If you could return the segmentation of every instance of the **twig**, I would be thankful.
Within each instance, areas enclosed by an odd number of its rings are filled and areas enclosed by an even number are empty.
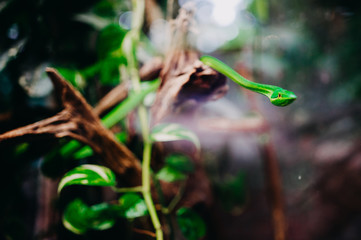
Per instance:
[[[155,233],[154,233],[150,231],[136,228],[133,228],[132,230],[137,233],[138,233],[150,236],[150,237],[154,237],[154,238],[156,237]]]
[[[171,213],[182,198],[185,190],[186,183],[187,182],[183,181],[180,186],[179,189],[178,193],[176,195],[172,200],[166,209],[166,213]]]
[[[93,110],[95,114],[99,116],[107,110],[114,106],[126,98],[128,94],[128,89],[129,85],[127,82],[123,82],[114,88],[106,95],[100,100]]]
[[[131,187],[119,188],[113,187],[113,189],[112,187],[113,191],[120,193],[129,192],[141,192],[143,191],[143,187],[141,186],[135,186],[137,187]]]

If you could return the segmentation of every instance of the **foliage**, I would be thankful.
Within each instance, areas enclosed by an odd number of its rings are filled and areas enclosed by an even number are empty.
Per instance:
[[[155,51],[146,35],[148,26],[136,25],[144,17],[141,5],[143,1],[133,1],[133,26],[128,30],[118,24],[119,13],[131,10],[127,3],[107,0],[98,1],[54,2],[49,0],[24,2],[17,0],[0,2],[0,35],[9,37],[0,38],[0,84],[7,87],[0,87],[0,112],[8,111],[10,107],[19,120],[6,125],[6,130],[45,118],[58,110],[45,104],[47,96],[42,96],[32,102],[18,84],[18,79],[28,76],[31,71],[32,80],[36,81],[35,69],[42,69],[43,64],[55,66],[62,75],[94,105],[100,99],[104,91],[124,81],[132,83],[127,97],[102,117],[102,123],[107,128],[121,129],[115,135],[121,143],[130,147],[137,156],[142,156],[142,186],[116,188],[124,183],[109,168],[93,163],[99,160],[91,148],[73,140],[64,139],[55,145],[49,142],[49,146],[18,145],[4,154],[9,161],[5,164],[12,172],[21,171],[10,161],[28,154],[28,159],[36,159],[44,153],[44,149],[53,149],[42,162],[44,172],[55,177],[67,170],[60,182],[58,188],[59,193],[66,187],[70,193],[73,185],[88,186],[93,188],[109,187],[118,194],[122,194],[116,203],[103,202],[89,206],[80,196],[79,192],[74,192],[75,199],[66,204],[62,219],[65,227],[76,234],[83,234],[92,230],[105,230],[113,227],[119,217],[132,221],[136,218],[148,216],[156,231],[156,239],[162,240],[164,224],[170,224],[161,217],[175,216],[180,230],[186,239],[195,240],[204,237],[206,233],[206,225],[200,216],[191,209],[182,207],[173,212],[183,195],[182,191],[172,199],[171,207],[162,205],[163,214],[157,207],[151,194],[151,175],[155,182],[159,180],[171,183],[184,183],[188,176],[196,170],[191,159],[185,155],[174,153],[167,156],[159,171],[153,173],[150,166],[153,146],[158,142],[190,141],[200,153],[201,145],[197,135],[187,127],[174,123],[162,123],[150,128],[149,108],[143,103],[146,97],[156,92],[161,83],[159,79],[140,83],[139,64],[147,54],[154,55]],[[245,175],[241,174],[233,179],[215,187],[221,200],[228,210],[243,204],[245,200]],[[238,37],[225,43],[219,50],[233,49],[250,43],[258,30],[252,27],[240,33]],[[135,144],[144,146],[143,150],[137,152],[130,139],[126,117],[131,116],[135,111],[137,118],[136,130],[141,129],[143,142]],[[261,0],[254,0],[249,9],[261,23],[266,24],[270,19],[268,2]],[[284,51],[285,58],[291,59],[290,66],[294,68],[295,63],[292,59],[292,52]],[[352,98],[356,98],[360,88],[356,88]],[[349,53],[345,52],[340,48],[341,55],[347,57]],[[12,98],[16,99],[15,105],[8,104]],[[35,110],[38,103],[40,107],[39,114]],[[36,19],[31,15],[35,12],[39,14]],[[4,179],[11,178],[5,172]],[[356,73],[349,74],[356,79]],[[306,58],[305,54],[295,52]],[[284,75],[288,77],[290,70]]]
[[[195,134],[186,128],[178,124],[173,123],[169,124],[160,124],[152,128],[151,139],[154,141],[165,142],[170,141],[183,140],[187,140],[192,142],[197,148],[198,149],[200,148],[200,144],[198,139]]]
[[[76,199],[69,203],[66,208],[63,215],[63,223],[66,228],[74,233],[79,234],[83,234],[87,231],[91,229],[98,230],[105,230],[111,228],[115,223],[117,217],[121,217],[129,219],[133,219],[139,217],[146,216],[148,212],[144,200],[140,198],[137,194],[131,193],[125,193],[119,200],[119,205],[104,203],[93,205],[89,207],[80,199]]]
[[[128,219],[131,219],[147,215],[148,212],[147,207],[143,199],[138,195],[134,193],[129,193],[122,195],[120,199],[119,200],[120,205],[119,212],[120,216],[124,217]]]
[[[66,228],[74,233],[79,234],[84,234],[87,230],[91,229],[100,230],[104,230],[110,228],[114,225],[115,221],[113,212],[114,208],[110,205],[105,203],[100,204],[89,207],[80,199],[76,199],[67,206],[64,212],[63,219],[62,218],[63,223]]]
[[[203,237],[206,233],[206,227],[204,222],[200,216],[195,212],[192,210],[188,208],[179,208],[176,214],[177,216],[177,222],[183,235],[189,240],[197,240]]]
[[[188,174],[193,172],[194,170],[194,166],[190,159],[186,156],[179,154],[174,154],[167,156],[165,166],[157,172],[156,177],[160,180],[162,180],[168,182],[172,182],[186,179],[187,175]]]
[[[109,169],[105,167],[96,165],[85,164],[78,167],[66,173],[59,183],[58,192],[60,192],[64,187],[76,184],[77,185],[100,186],[116,186],[116,178],[114,173]]]

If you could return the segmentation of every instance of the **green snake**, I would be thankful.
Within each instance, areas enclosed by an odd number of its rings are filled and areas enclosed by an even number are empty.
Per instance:
[[[219,60],[211,56],[202,56],[200,59],[203,63],[209,66],[215,70],[226,76],[238,84],[243,87],[261,94],[267,96],[271,103],[277,106],[286,106],[293,102],[298,97],[292,92],[284,89],[280,87],[266,84],[255,83],[246,79],[231,68],[227,65]]]

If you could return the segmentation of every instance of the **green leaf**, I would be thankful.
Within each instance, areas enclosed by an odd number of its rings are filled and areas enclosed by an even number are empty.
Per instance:
[[[101,31],[98,37],[97,42],[97,46],[98,54],[100,58],[105,58],[105,57],[110,55],[114,52],[120,49],[121,49],[121,45],[127,30],[126,30],[119,26],[119,24],[110,24]]]
[[[123,195],[122,195],[119,200],[120,206],[119,212],[120,216],[124,217],[128,219],[131,219],[147,215],[149,213],[148,212],[144,199],[141,198],[138,194],[132,193],[127,193]]]
[[[177,211],[176,216],[178,224],[178,225],[182,233],[186,239],[191,240],[197,240],[205,236],[206,232],[206,226],[203,220],[197,213],[192,210],[188,208],[181,208]]]
[[[183,173],[169,166],[165,166],[160,170],[159,171],[156,175],[157,179],[162,180],[168,182],[173,182],[175,181],[184,180],[187,176]]]
[[[86,216],[88,212],[88,206],[83,203],[80,199],[76,199],[67,206],[64,212],[64,214],[62,220],[63,224],[66,228],[74,233],[78,234],[82,234],[86,232],[89,227],[88,226],[90,225],[88,220]]]
[[[168,165],[170,167],[183,173],[190,173],[194,171],[194,165],[190,158],[184,155],[180,154],[172,154],[168,156],[167,155],[165,162],[166,160],[166,165]]]
[[[97,204],[90,207],[90,209],[89,213],[92,225],[91,226],[92,229],[101,230],[105,230],[110,228],[114,225],[117,211],[118,211],[118,206],[116,205],[112,205],[105,203],[100,203],[102,204]]]
[[[194,171],[194,166],[190,159],[186,156],[179,154],[172,154],[172,155],[167,156],[165,165],[162,169],[158,171],[156,175],[157,179],[162,180],[167,182],[171,182],[178,181],[186,179],[187,175],[185,175]]]
[[[108,168],[102,166],[96,165],[86,164],[75,168],[66,173],[60,182],[58,188],[58,193],[66,186],[77,184],[75,185],[101,186],[116,186],[116,178],[114,173]]]
[[[82,159],[93,155],[93,151],[91,147],[89,146],[85,146],[78,151],[74,153],[74,158],[77,159]]]
[[[119,67],[120,65],[125,63],[127,61],[122,57],[115,57],[109,56],[104,59],[105,60],[100,61],[100,67],[99,71],[100,75],[100,80],[102,84],[115,85],[119,83],[120,81],[120,74]]]
[[[174,123],[165,123],[157,125],[152,129],[151,138],[154,141],[164,142],[168,141],[185,140],[191,141],[198,148],[196,149],[200,149],[200,143],[197,136],[191,131],[184,127],[178,124]]]
[[[116,206],[110,205],[105,203],[94,205],[90,207],[86,205],[81,199],[76,199],[66,206],[62,220],[64,226],[69,230],[77,234],[84,234],[87,230],[92,229],[99,230],[103,230],[111,228],[115,222],[116,210]]]

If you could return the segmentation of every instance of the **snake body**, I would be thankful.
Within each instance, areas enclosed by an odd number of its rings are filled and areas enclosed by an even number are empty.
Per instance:
[[[266,84],[262,84],[253,82],[248,80],[239,74],[227,65],[219,60],[211,56],[203,56],[199,59],[205,64],[217,71],[226,76],[241,86],[248,89],[266,96],[268,97],[271,103],[277,106],[286,106],[293,102],[298,97],[292,92],[284,89],[280,87]]]

